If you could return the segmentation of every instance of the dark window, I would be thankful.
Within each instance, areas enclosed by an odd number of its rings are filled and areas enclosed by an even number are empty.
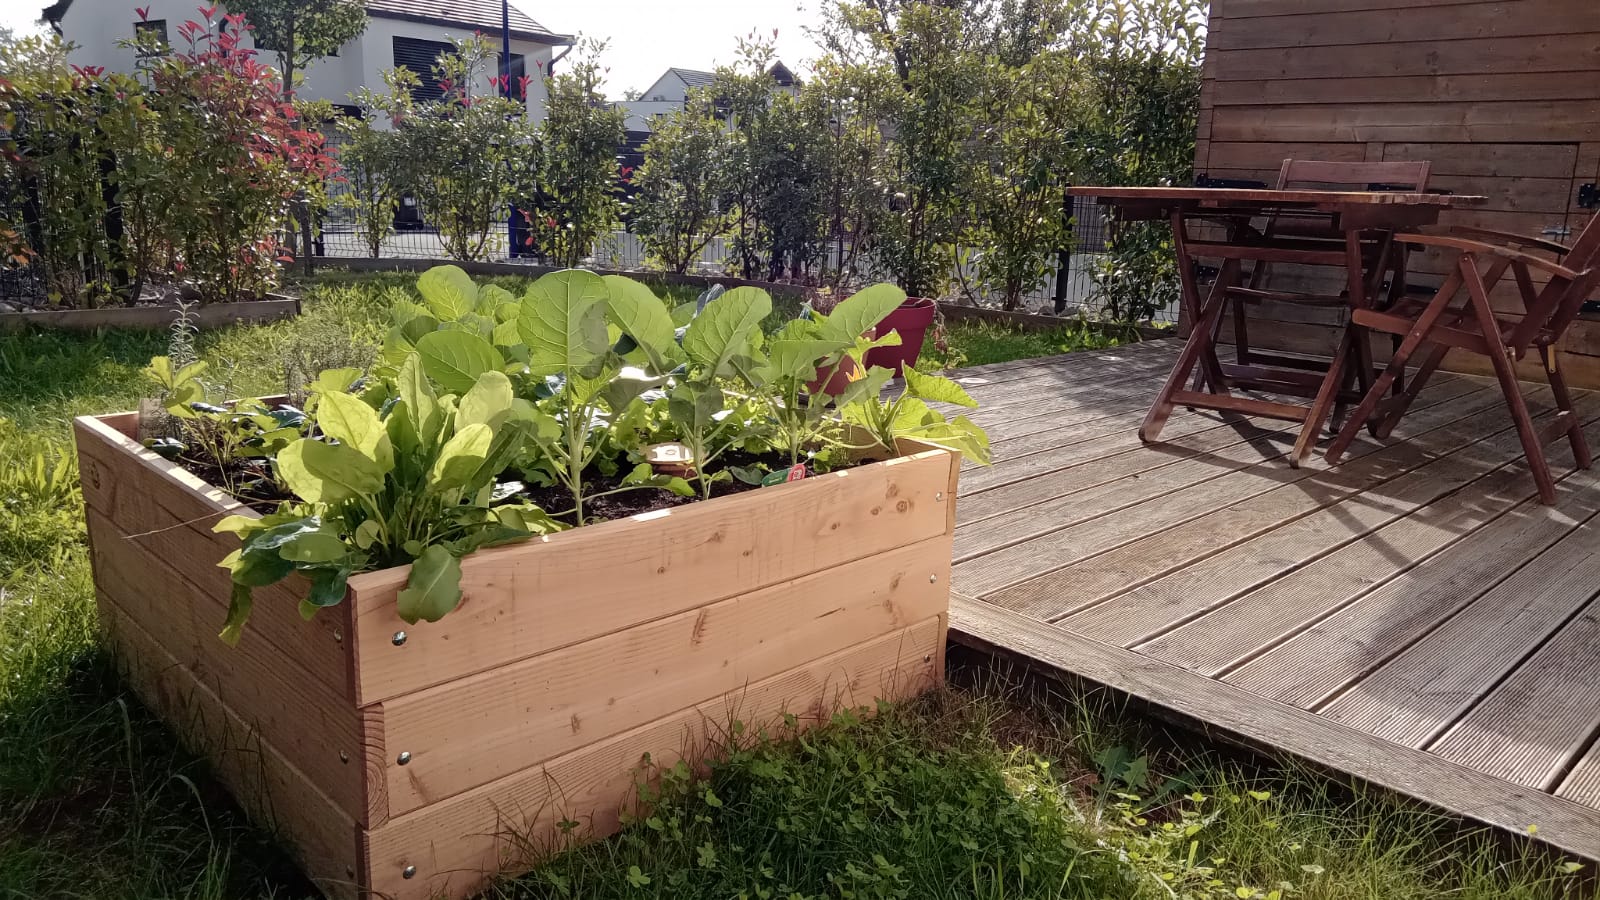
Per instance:
[[[140,56],[162,55],[168,51],[167,22],[163,19],[139,21],[134,23],[135,36],[140,47],[139,52]]]
[[[454,51],[454,47],[449,43],[401,37],[394,37],[393,42],[393,63],[396,67],[403,66],[418,75],[420,84],[412,92],[413,99],[419,103],[441,99],[443,95],[433,68],[440,56]],[[526,73],[525,56],[513,53],[510,57],[510,81],[512,94],[516,97],[518,80]],[[486,93],[486,85],[478,84],[470,86],[475,97]],[[500,74],[500,55],[496,54],[495,77]]]
[[[415,73],[419,79],[419,85],[412,90],[413,99],[418,102],[434,101],[442,98],[443,94],[433,67],[441,54],[452,52],[454,48],[449,43],[401,37],[393,37],[393,63],[397,68],[402,66]]]

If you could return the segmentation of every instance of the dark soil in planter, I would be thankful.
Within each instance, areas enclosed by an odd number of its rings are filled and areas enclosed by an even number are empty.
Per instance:
[[[602,497],[586,498],[584,508],[586,525],[701,502],[699,483],[690,478],[690,483],[698,492],[692,497],[681,496],[661,488],[646,487]],[[770,471],[783,472],[789,468],[786,456],[777,453],[762,455],[729,452],[717,460],[718,468],[763,466]],[[572,496],[563,486],[533,488],[525,492],[522,497],[548,511],[561,512],[572,508]],[[606,476],[596,471],[587,472],[587,493],[602,493],[619,488],[628,468],[625,463],[614,476]],[[713,499],[747,492],[762,487],[735,479],[714,483],[711,493]],[[575,524],[572,514],[555,516],[570,525]],[[816,469],[808,465],[806,469],[807,478],[817,475]],[[834,467],[828,471],[850,468],[848,464]]]
[[[266,514],[275,510],[279,503],[293,498],[281,490],[271,475],[269,461],[258,458],[235,459],[226,472],[211,461],[181,454],[173,461],[210,485],[221,487],[231,483],[236,487],[228,493],[258,513]],[[643,487],[621,493],[585,499],[585,523],[592,524],[699,502],[700,496],[685,497],[657,487]],[[747,468],[760,466],[775,472],[784,472],[789,468],[784,454],[727,453],[718,461],[720,469],[732,466]],[[571,510],[571,494],[562,486],[528,488],[521,496],[549,512],[558,513]],[[599,494],[619,488],[630,466],[624,459],[615,475],[607,476],[595,468],[586,473],[587,494]],[[717,482],[712,489],[712,498],[738,494],[760,488],[736,479]],[[572,513],[555,516],[570,525],[576,524]],[[851,468],[857,462],[831,467],[829,471]],[[819,472],[808,464],[805,475],[810,478]],[[691,484],[698,492],[699,484],[690,479]]]

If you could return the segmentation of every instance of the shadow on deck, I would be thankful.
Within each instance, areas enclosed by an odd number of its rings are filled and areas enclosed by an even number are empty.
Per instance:
[[[1438,376],[1389,442],[1364,437],[1336,470],[1316,458],[1299,470],[1284,461],[1296,435],[1286,423],[1205,412],[1175,413],[1159,445],[1141,446],[1137,427],[1177,352],[1174,341],[966,370],[958,378],[984,407],[975,418],[990,431],[996,464],[963,471],[957,518],[952,639],[1118,689],[1259,746],[1285,751],[1477,820],[1537,837],[1569,853],[1600,859],[1600,470],[1577,471],[1564,441],[1548,446],[1559,481],[1559,506],[1541,506],[1499,391],[1490,379]],[[1525,393],[1536,415],[1554,409],[1547,388],[1528,384]],[[1577,400],[1595,443],[1600,393]]]

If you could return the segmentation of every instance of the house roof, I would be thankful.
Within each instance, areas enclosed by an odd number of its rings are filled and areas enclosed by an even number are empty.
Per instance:
[[[715,73],[674,67],[667,71],[674,74],[690,88],[711,86],[715,79]]]
[[[493,35],[501,29],[501,5],[499,0],[364,0],[370,15],[387,18],[465,26]],[[556,34],[529,17],[512,4],[509,8],[509,24],[512,36],[543,43],[568,44],[572,42],[572,36]]]
[[[498,0],[363,0],[369,14],[378,17],[464,27],[490,34],[498,33],[501,27],[501,7]],[[514,6],[509,6],[509,24],[512,37],[548,44],[571,44],[573,37],[552,32]],[[42,18],[58,28],[73,0],[59,0],[42,11]]]

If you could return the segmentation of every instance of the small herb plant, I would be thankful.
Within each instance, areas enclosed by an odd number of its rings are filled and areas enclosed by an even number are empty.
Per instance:
[[[719,482],[768,483],[771,469],[823,471],[861,450],[912,437],[988,460],[983,432],[963,416],[948,420],[930,404],[975,405],[956,383],[909,368],[899,396],[883,397],[891,373],[862,363],[866,350],[899,342],[895,334],[875,336],[879,322],[905,299],[893,285],[872,286],[837,304],[827,315],[809,309],[768,337],[760,327],[773,308],[770,296],[754,287],[708,292],[698,304],[673,310],[647,286],[626,278],[570,269],[538,278],[520,298],[497,286],[479,286],[459,268],[447,266],[424,272],[417,284],[421,302],[398,302],[383,350],[367,374],[356,368],[328,369],[307,387],[303,410],[248,403],[226,407],[207,404],[203,362],[180,367],[161,357],[149,367],[185,448],[181,460],[201,456],[229,477],[239,456],[268,457],[280,506],[265,517],[229,516],[215,530],[237,534],[243,545],[220,563],[231,572],[233,591],[223,639],[236,642],[250,613],[253,591],[299,571],[311,583],[300,609],[306,617],[343,599],[351,573],[410,564],[412,568],[397,611],[406,622],[436,621],[460,604],[461,558],[474,551],[592,522],[599,498],[648,489],[708,499]],[[681,444],[676,464],[657,471],[650,452],[664,442]]]

